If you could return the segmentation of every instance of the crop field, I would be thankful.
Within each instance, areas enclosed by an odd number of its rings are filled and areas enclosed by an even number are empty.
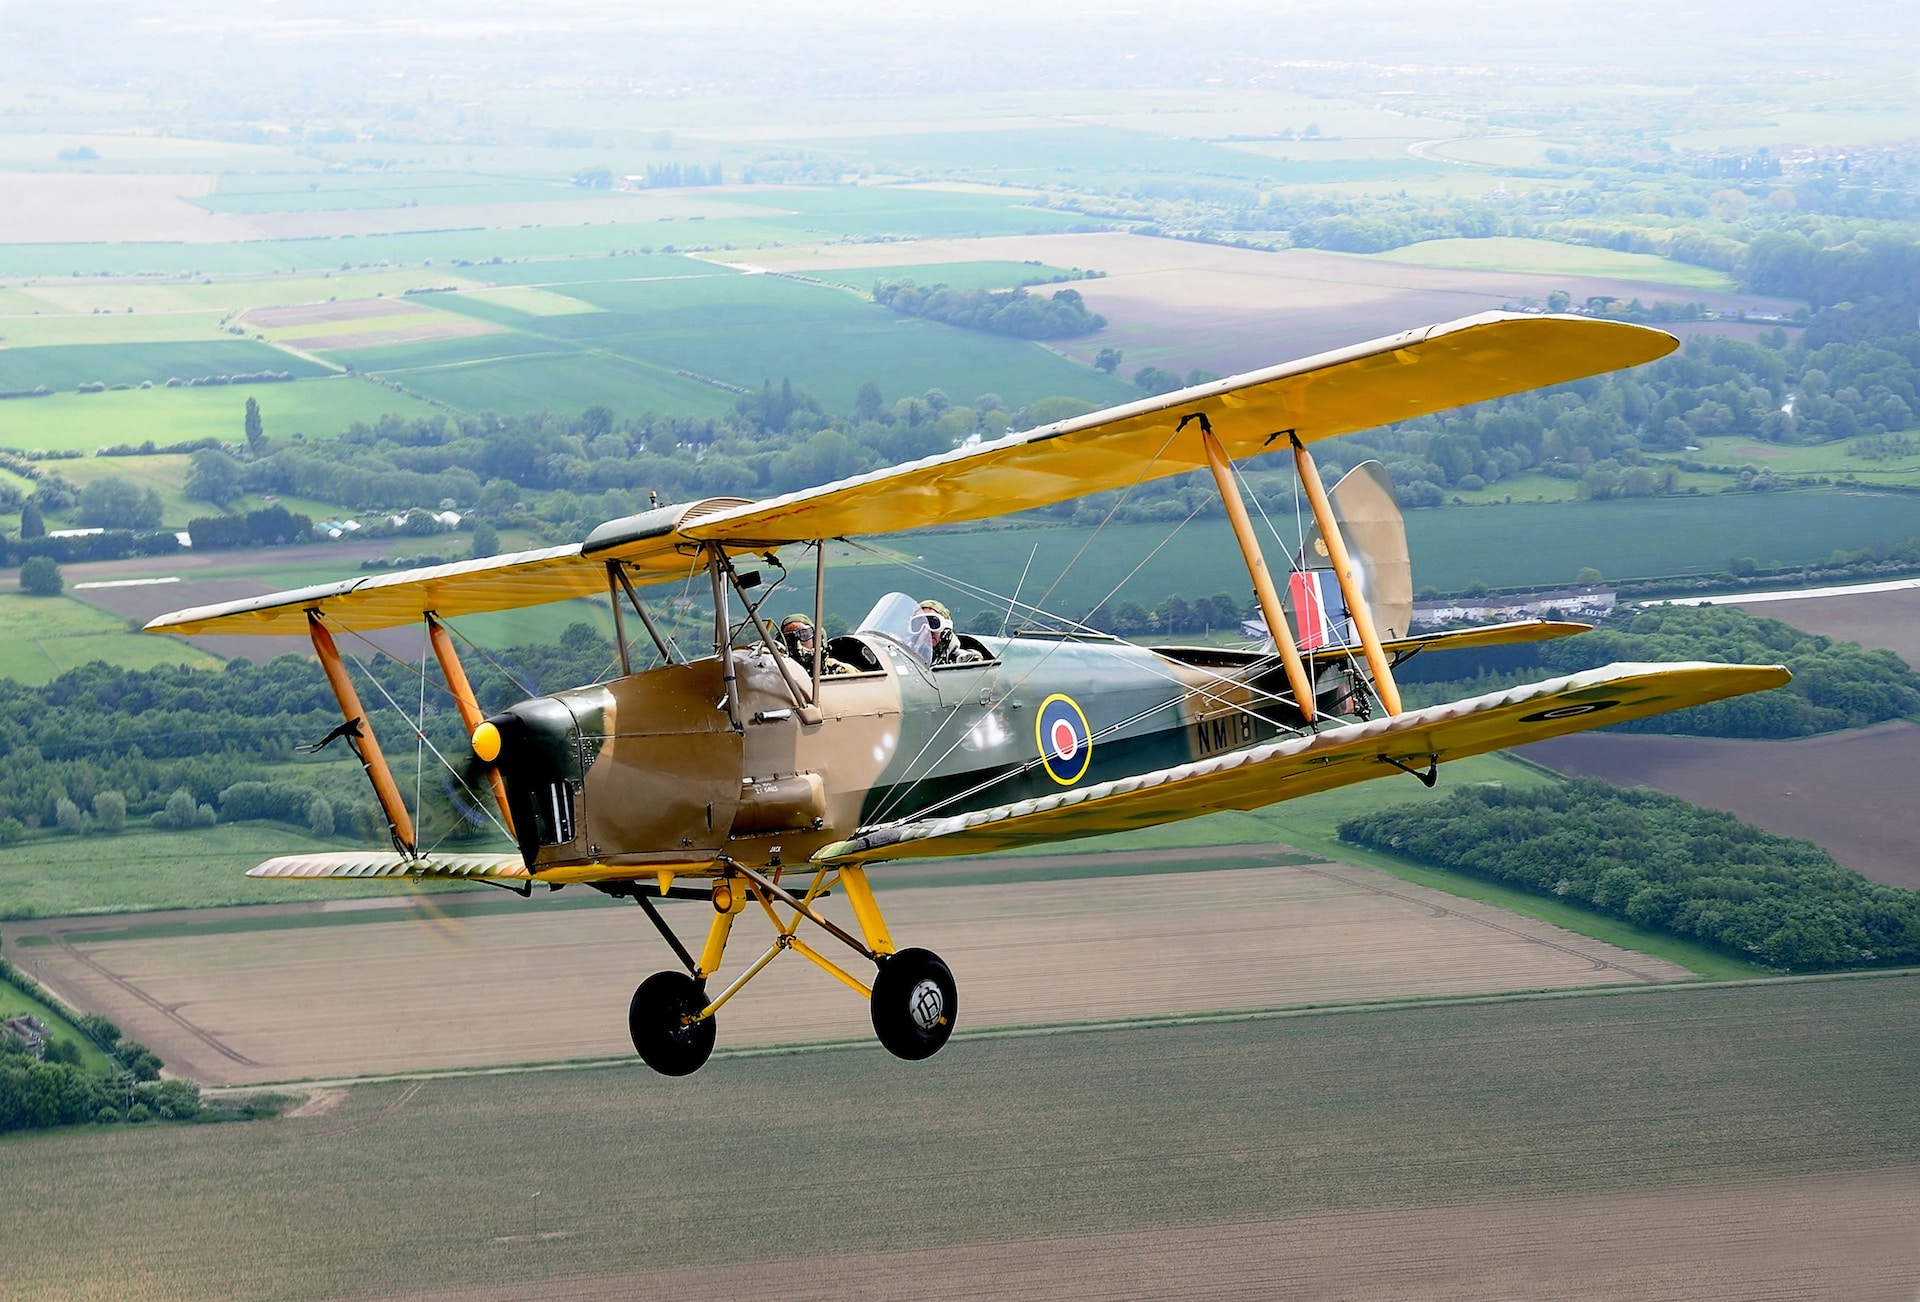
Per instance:
[[[1452,239],[1425,241],[1373,256],[1383,261],[1433,267],[1523,272],[1606,278],[1682,288],[1721,291],[1732,290],[1732,281],[1725,273],[1648,254],[1626,253],[1543,240],[1498,237],[1483,239]]]
[[[41,385],[51,390],[71,389],[81,383],[138,384],[148,380],[158,387],[174,376],[184,381],[203,376],[290,370],[297,378],[327,374],[324,367],[250,340],[231,340],[226,342],[125,344],[111,347],[67,346],[0,350],[0,390],[30,390]]]
[[[890,399],[941,386],[963,402],[990,389],[1016,405],[1059,394],[1116,402],[1131,395],[1125,384],[1032,343],[903,317],[844,292],[783,277],[733,274],[669,280],[597,280],[569,284],[566,294],[602,310],[586,314],[534,316],[482,298],[451,294],[441,301],[448,309],[511,325],[524,337],[519,346],[561,355],[504,366],[492,360],[495,340],[348,350],[330,355],[364,372],[400,377],[409,387],[469,409],[521,410],[558,401],[571,410],[604,401],[618,412],[723,410],[733,402],[725,390],[686,379],[682,371],[751,390],[789,376],[833,410],[850,410],[861,383],[878,381]],[[470,361],[451,373],[427,369]]]
[[[210,193],[193,196],[194,203],[210,212],[257,213],[393,208],[410,206],[477,205],[553,200],[579,201],[600,196],[557,179],[492,175],[476,173],[414,171],[395,173],[314,173],[232,174],[221,177]]]
[[[331,376],[271,384],[141,389],[89,394],[64,393],[0,402],[0,446],[57,451],[93,451],[99,447],[152,440],[159,445],[210,437],[237,444],[244,441],[244,406],[248,396],[259,401],[266,431],[277,438],[303,432],[309,438],[330,438],[357,420],[372,422],[388,411],[411,417],[432,414],[434,409],[417,399],[390,391],[359,377]],[[63,462],[56,467],[67,475],[73,463]]]
[[[811,141],[809,148],[824,154],[839,154],[853,161],[872,160],[879,169],[903,173],[914,168],[930,169],[949,176],[1024,185],[1043,185],[1069,179],[1080,185],[1119,187],[1151,177],[1155,181],[1236,179],[1269,184],[1311,185],[1353,180],[1384,182],[1422,179],[1445,171],[1444,166],[1402,154],[1398,159],[1305,161],[1281,159],[1209,142],[1095,125],[1018,130],[948,131]]]
[[[1911,975],[1402,1008],[1016,1038],[961,1038],[929,1064],[901,1064],[876,1049],[717,1060],[694,1080],[665,1080],[636,1067],[371,1084],[328,1095],[304,1116],[242,1125],[68,1131],[6,1140],[10,1196],[0,1206],[12,1290],[22,1297],[377,1296],[445,1289],[443,1296],[740,1295],[771,1279],[805,1297],[1153,1296],[1203,1287],[1229,1297],[1303,1291],[1393,1297],[1436,1280],[1435,1296],[1596,1294],[1694,1298],[1821,1294],[1894,1297],[1920,1266],[1910,1224],[1920,1201],[1920,1135],[1910,1122],[1920,1016]],[[792,1214],[739,1219],[776,1189]],[[537,988],[499,988],[499,1004],[546,1002]]]
[[[882,245],[847,244],[755,251],[753,262],[825,278],[875,266],[1037,260],[1047,265],[1099,268],[1107,277],[1073,285],[1111,324],[1099,334],[1060,344],[1067,353],[1087,361],[1100,347],[1120,347],[1127,374],[1148,362],[1183,372],[1195,366],[1228,375],[1532,298],[1542,302],[1556,289],[1582,300],[1592,295],[1647,296],[1647,284],[1600,275],[1518,269],[1418,266],[1374,257],[1295,249],[1276,253],[1115,233],[1075,233],[960,242],[948,240]],[[1696,289],[1689,294],[1717,306],[1792,310],[1792,303]]]
[[[1868,728],[1787,741],[1596,734],[1581,734],[1523,747],[1522,755],[1563,773],[1601,778],[1620,786],[1649,786],[1705,807],[1723,809],[1770,831],[1815,842],[1845,865],[1876,881],[1920,890],[1920,856],[1916,856],[1911,802],[1912,776],[1920,762],[1920,724],[1897,719]]]
[[[47,682],[62,672],[97,659],[134,668],[146,668],[161,664],[218,665],[217,659],[186,643],[142,635],[130,629],[124,621],[67,596],[45,597],[0,590],[0,676],[32,684]]]
[[[884,896],[891,931],[936,948],[955,970],[972,1028],[1027,1026],[1381,999],[1688,979],[1687,969],[1348,865],[1255,866],[1276,856],[1257,850],[1213,872],[1021,882],[1015,874],[987,886],[893,887]],[[455,918],[426,917],[341,926],[126,939],[57,932],[57,944],[17,949],[30,973],[77,1006],[104,1011],[181,1072],[208,1083],[238,1084],[613,1056],[626,1052],[625,1001],[644,975],[673,961],[633,909],[572,909]],[[789,962],[728,1006],[721,1037],[728,1047],[860,1039],[868,1030],[866,1007],[817,969]],[[761,927],[743,925],[717,981],[731,981],[765,946]],[[541,985],[540,1002],[502,1009],[499,982]],[[705,908],[671,911],[682,927],[705,927]],[[190,1025],[163,1010],[192,1009]],[[1106,856],[1079,868],[1099,875]],[[1179,863],[1186,851],[1148,857]]]
[[[904,187],[823,187],[777,186],[593,198],[574,190],[566,202],[525,202],[497,208],[378,209],[361,212],[262,214],[254,218],[208,213],[183,200],[170,199],[193,225],[220,229],[223,243],[175,243],[130,227],[112,243],[72,242],[71,228],[36,232],[44,242],[0,242],[0,276],[218,275],[337,271],[342,267],[468,263],[699,246],[793,244],[845,237],[956,238],[1057,232],[1090,221],[1081,215],[1023,207],[1021,194],[961,194]],[[389,226],[404,218],[439,228],[347,235],[321,227],[345,222],[375,230],[383,216]],[[262,238],[262,221],[289,226],[279,238]]]

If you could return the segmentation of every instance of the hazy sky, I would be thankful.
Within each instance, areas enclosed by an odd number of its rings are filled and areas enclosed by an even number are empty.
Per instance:
[[[152,87],[208,82],[237,88],[277,79],[353,84],[367,77],[440,74],[688,85],[719,93],[849,94],[877,90],[960,91],[1243,83],[1259,65],[1341,61],[1469,68],[1581,68],[1662,79],[1718,76],[1742,67],[1790,70],[1920,65],[1920,5],[1907,0],[1856,0],[1834,5],[1737,0],[1674,4],[1669,0],[1355,0],[1281,4],[1238,0],[1191,0],[1178,6],[1087,0],[979,0],[877,5],[846,0],[704,0],[694,5],[595,0],[328,0],[226,0],[0,0],[0,68],[15,85],[55,80]]]

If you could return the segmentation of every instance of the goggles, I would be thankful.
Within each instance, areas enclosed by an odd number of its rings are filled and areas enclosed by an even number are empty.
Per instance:
[[[909,621],[909,628],[913,633],[926,632],[936,637],[949,627],[948,621],[944,619],[936,612],[922,610],[915,613]]]
[[[800,624],[786,627],[782,631],[784,635],[796,641],[806,643],[812,643],[816,636],[814,628],[809,625]]]

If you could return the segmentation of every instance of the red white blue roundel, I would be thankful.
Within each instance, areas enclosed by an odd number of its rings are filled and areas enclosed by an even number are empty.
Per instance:
[[[1093,741],[1085,714],[1073,699],[1063,694],[1055,694],[1046,699],[1039,710],[1036,728],[1039,752],[1046,771],[1053,780],[1063,785],[1074,785],[1088,771]]]

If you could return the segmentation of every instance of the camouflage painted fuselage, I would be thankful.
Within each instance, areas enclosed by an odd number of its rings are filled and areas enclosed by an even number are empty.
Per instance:
[[[726,860],[757,866],[802,862],[817,849],[876,823],[977,810],[1159,769],[1267,741],[1299,721],[1289,706],[1272,701],[1263,679],[1276,672],[1268,658],[1204,648],[1149,649],[1105,640],[972,639],[986,661],[934,667],[888,636],[868,633],[834,640],[834,654],[863,671],[821,680],[819,723],[802,722],[773,655],[761,647],[736,649],[740,728],[725,709],[722,662],[715,656],[522,702],[494,719],[504,738],[500,759],[523,855],[541,878],[558,882],[609,865],[660,867],[693,874]],[[791,679],[805,685],[807,669],[781,658]]]

